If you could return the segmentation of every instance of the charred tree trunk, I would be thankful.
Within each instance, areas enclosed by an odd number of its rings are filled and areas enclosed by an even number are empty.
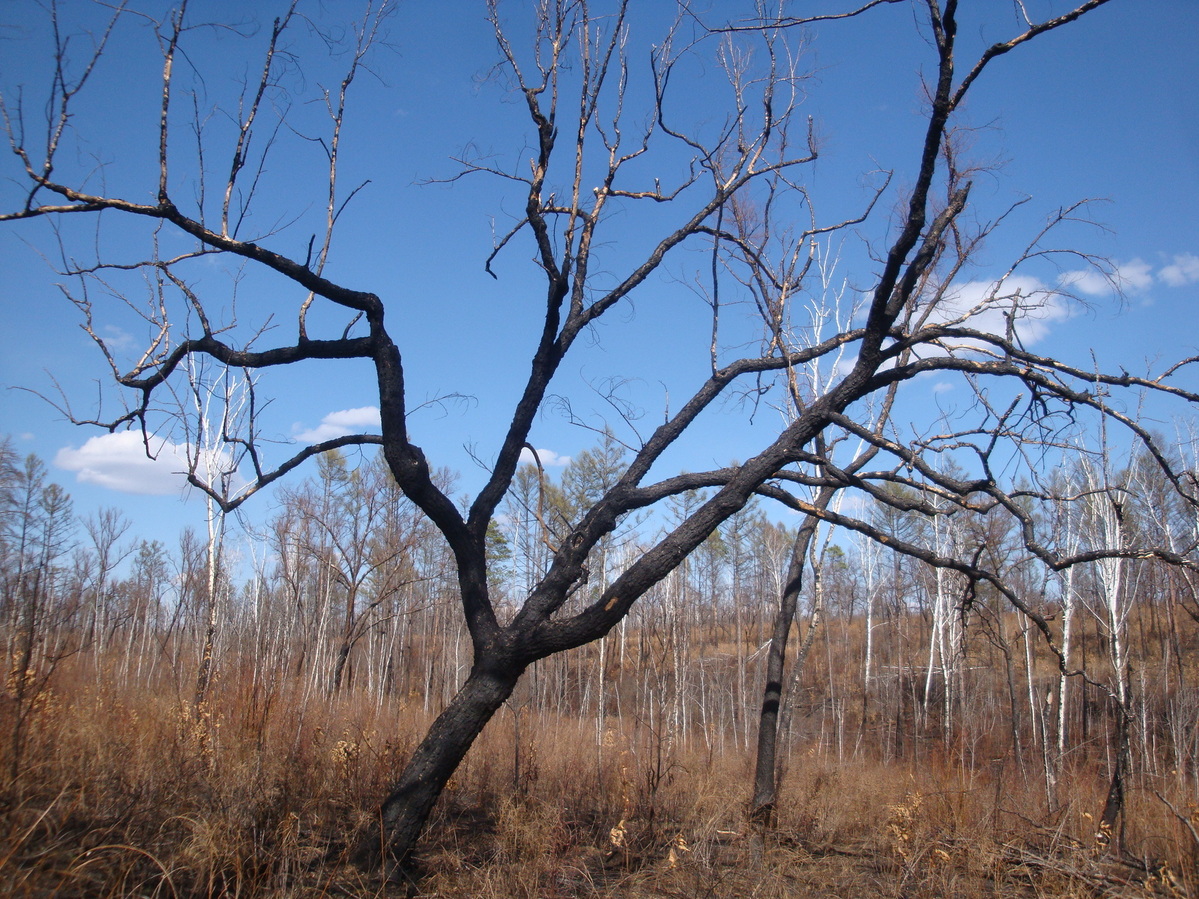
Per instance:
[[[352,644],[349,639],[343,639],[338,649],[334,664],[334,668],[330,683],[330,693],[335,695],[341,691],[343,681]]]
[[[493,715],[510,696],[523,670],[519,664],[484,660],[476,663],[466,681],[434,723],[409,760],[400,779],[380,808],[378,829],[374,828],[360,841],[357,852],[358,862],[367,864],[380,859],[391,865],[390,879],[403,879],[410,864],[413,851],[439,796],[471,746]]]
[[[803,567],[819,523],[815,516],[808,516],[802,524],[794,542],[787,576],[776,615],[768,653],[766,678],[760,715],[753,790],[750,808],[750,822],[763,829],[772,826],[774,821],[778,786],[777,746],[787,646],[803,581]],[[833,493],[827,490],[827,495],[822,494],[818,501],[822,508],[827,507]]]
[[[1131,767],[1131,728],[1133,721],[1131,702],[1126,699],[1122,703],[1116,696],[1112,701],[1116,708],[1117,728],[1115,757],[1112,769],[1112,777],[1101,818],[1097,838],[1101,845],[1109,845],[1116,852],[1123,851],[1124,811],[1127,782]],[[1131,694],[1124,692],[1126,697]]]

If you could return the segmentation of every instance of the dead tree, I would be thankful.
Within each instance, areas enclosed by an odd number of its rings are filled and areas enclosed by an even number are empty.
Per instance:
[[[461,609],[474,648],[471,672],[413,753],[362,844],[364,856],[406,862],[439,795],[470,746],[533,662],[601,638],[730,516],[797,466],[810,468],[830,428],[877,443],[884,438],[855,430],[864,403],[931,371],[1020,386],[1026,431],[1057,411],[1091,410],[1128,427],[1164,467],[1169,463],[1152,438],[1109,399],[1116,390],[1151,391],[1191,404],[1199,397],[1173,385],[1180,369],[1145,378],[1080,369],[1025,350],[1014,327],[996,334],[977,323],[988,312],[1015,322],[1045,296],[1027,296],[1001,277],[982,298],[955,306],[953,284],[988,228],[969,225],[971,180],[955,154],[954,119],[971,87],[992,63],[1031,39],[1072,22],[1106,1],[1090,0],[1042,23],[1029,23],[962,66],[957,59],[957,0],[919,0],[916,20],[930,52],[923,129],[900,176],[901,198],[881,176],[850,218],[821,222],[808,201],[804,178],[819,154],[814,125],[803,116],[798,23],[753,8],[743,22],[705,28],[683,3],[673,29],[646,43],[634,3],[554,0],[538,5],[531,29],[503,21],[529,11],[486,4],[499,55],[498,71],[524,121],[528,157],[511,164],[472,151],[460,155],[460,178],[494,177],[520,209],[482,263],[487,269],[523,243],[532,253],[538,289],[520,288],[539,311],[520,370],[528,372],[499,442],[475,455],[488,461],[485,480],[466,509],[439,484],[411,417],[422,403],[408,391],[406,315],[437,298],[413,296],[402,284],[363,285],[332,273],[336,229],[366,184],[343,184],[343,132],[351,89],[384,62],[375,50],[391,5],[379,0],[353,28],[322,31],[318,11],[286,6],[270,27],[247,36],[264,47],[258,72],[213,124],[205,109],[204,53],[184,49],[210,38],[186,5],[154,25],[160,79],[148,156],[122,151],[120,160],[149,165],[145,183],[113,164],[103,180],[80,164],[77,106],[124,98],[92,95],[126,23],[146,24],[123,7],[91,32],[91,50],[81,58],[63,23],[55,21],[52,74],[46,96],[6,93],[3,110],[16,167],[5,190],[3,222],[52,219],[62,224],[61,270],[76,280],[68,292],[129,402],[117,415],[87,417],[90,424],[153,432],[181,411],[165,402],[198,358],[255,376],[290,366],[343,360],[369,369],[379,411],[379,429],[310,442],[283,459],[272,459],[270,418],[254,397],[241,430],[221,436],[240,455],[247,488],[230,498],[194,467],[189,480],[229,511],[309,459],[334,448],[378,446],[402,491],[442,533],[454,557]],[[602,399],[629,450],[627,468],[555,538],[549,566],[511,617],[496,614],[487,571],[487,534],[543,411],[587,335],[602,321],[636,330],[628,305],[696,256],[706,259],[696,276],[711,316],[710,366],[647,427],[609,391]],[[733,397],[754,404],[801,372],[813,372],[810,389],[790,392],[791,415],[742,462],[690,473],[671,472],[667,454],[702,430],[704,414]],[[700,487],[708,496],[580,606],[566,604],[588,577],[589,555],[626,517]],[[798,319],[820,286],[814,274],[823,240],[855,229],[887,204],[896,210],[839,314],[809,326]],[[135,305],[150,342],[131,359],[104,337],[102,303]],[[211,286],[212,257],[237,263],[236,281],[262,270],[270,299],[234,305]],[[344,69],[328,89],[293,74],[307,36]],[[120,248],[71,243],[70,222],[99,214],[103,227],[125,221]],[[697,116],[679,102],[699,70],[709,72],[713,104],[723,97],[726,109]],[[989,419],[983,420],[998,443],[1020,442],[1012,413]],[[995,487],[985,460],[967,495],[993,490],[997,504],[1013,502]],[[829,24],[844,28],[890,4],[872,0]],[[306,149],[323,172],[310,197],[301,178]],[[286,182],[269,165],[294,140]],[[44,131],[29,124],[33,109],[48,110]],[[142,256],[121,258],[133,240],[146,241]],[[137,300],[127,276],[139,277],[148,302]],[[316,91],[317,106],[294,102],[303,90]],[[923,464],[898,447],[904,466]],[[131,124],[124,142],[146,135]]]

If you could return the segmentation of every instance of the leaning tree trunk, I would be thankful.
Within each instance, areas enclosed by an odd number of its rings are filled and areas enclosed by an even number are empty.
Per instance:
[[[784,701],[781,703],[777,729],[783,740],[788,742],[791,729],[791,723],[795,708],[794,698],[798,695],[804,666],[822,622],[823,610],[823,602],[819,580],[819,572],[813,569],[813,579],[815,588],[811,615],[808,626],[792,667],[789,685],[784,692]],[[785,758],[778,760],[776,764],[775,787],[776,793],[785,776],[786,767]]]
[[[379,829],[372,829],[358,846],[359,861],[381,860],[393,866],[389,875],[394,879],[402,878],[417,842],[439,796],[471,746],[493,715],[510,696],[523,670],[519,665],[476,662],[469,677],[434,723],[409,760],[400,778],[379,810]]]
[[[778,784],[777,775],[777,746],[780,709],[782,703],[786,650],[802,584],[802,573],[809,548],[820,521],[811,514],[804,519],[794,543],[786,581],[776,616],[768,653],[766,678],[760,715],[753,792],[750,808],[751,822],[761,828],[772,827],[776,807]],[[820,508],[826,507],[831,496],[822,496],[817,501]]]

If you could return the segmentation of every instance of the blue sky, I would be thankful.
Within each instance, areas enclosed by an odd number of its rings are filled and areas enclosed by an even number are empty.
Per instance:
[[[1070,264],[1029,272],[1044,285],[1066,277],[1087,306],[1059,304],[1027,335],[1039,352],[1136,371],[1157,360],[1199,354],[1199,96],[1199,5],[1189,0],[1114,1],[1088,17],[994,61],[963,112],[972,159],[986,165],[971,197],[991,217],[1021,197],[1029,198],[988,246],[971,276],[981,283],[998,275],[1048,213],[1084,198],[1097,200],[1089,213],[1103,226],[1065,229],[1061,242],[1113,260],[1126,286],[1123,299]],[[378,78],[360,77],[349,104],[342,185],[370,180],[346,211],[326,274],[347,286],[375,291],[389,304],[389,324],[404,353],[412,402],[462,395],[417,413],[411,427],[433,464],[457,470],[468,494],[481,482],[477,463],[492,456],[526,369],[541,299],[528,242],[513,245],[494,265],[498,280],[482,270],[495,233],[505,233],[522,204],[512,186],[478,174],[451,184],[425,183],[454,175],[463,152],[515,166],[528,155],[526,118],[501,78],[487,76],[498,56],[480,2],[455,0],[443,4],[403,3],[388,25],[391,48],[371,59]],[[41,254],[54,255],[52,234],[44,221],[0,225],[0,335],[0,433],[11,433],[19,450],[41,455],[84,512],[106,504],[125,508],[141,534],[172,540],[180,526],[202,524],[203,504],[181,498],[175,463],[151,465],[130,436],[98,440],[99,432],[73,426],[37,395],[62,387],[79,416],[115,407],[104,364]],[[882,169],[895,170],[894,186],[873,220],[841,244],[841,276],[851,285],[867,284],[871,267],[861,244],[885,234],[887,212],[913,170],[921,125],[919,72],[932,70],[931,52],[910,26],[916,7],[901,2],[864,21],[828,24],[810,32],[802,64],[811,70],[804,112],[813,117],[822,157],[805,175],[822,218],[829,221],[858,211]],[[702,261],[698,253],[681,253],[626,305],[584,338],[554,384],[586,422],[597,427],[613,415],[599,395],[615,378],[644,414],[643,428],[683,401],[705,371],[710,323],[706,307],[688,285]],[[74,125],[88,140],[69,162],[117,192],[148,199],[153,183],[157,61],[148,29],[133,21],[98,68]],[[259,394],[273,398],[268,421],[277,439],[305,440],[369,424],[376,401],[367,365],[339,362],[263,374]],[[254,226],[275,231],[266,244],[301,258],[324,189],[311,145],[282,141],[263,182],[270,193]],[[48,56],[38,4],[9,2],[0,7],[1,83],[10,104],[17,84],[34,96],[43,88]],[[768,410],[749,420],[730,403],[715,412],[667,464],[695,469],[746,457],[778,423]],[[262,36],[248,42],[217,32],[198,32],[193,63],[206,71],[207,103],[227,95],[239,74],[255,70]],[[959,58],[1015,32],[1014,4],[989,0],[963,4]],[[295,297],[270,278],[243,272],[235,296],[240,323],[278,308],[277,335],[290,333]],[[540,418],[532,436],[550,462],[564,461],[596,440],[552,409]],[[616,273],[663,220],[651,214],[617,223],[599,257]],[[330,83],[340,67],[314,56],[291,81],[299,130],[320,127],[320,107],[297,102],[303,90]],[[702,124],[720,95],[712,80],[698,77],[672,102],[679,119]],[[669,4],[647,3],[631,34],[634,79],[643,75],[644,45],[669,18]],[[218,261],[196,281],[213,306],[233,310],[232,267]],[[149,235],[107,216],[100,239],[106,252],[131,255]],[[911,386],[912,410],[952,404],[960,387],[932,378]],[[135,319],[110,307],[97,324],[120,348],[138,341]],[[193,18],[246,20],[246,4],[194,3]],[[97,224],[77,215],[65,233],[86,254]],[[1063,12],[1065,3],[1025,0],[1031,16]],[[504,8],[518,31],[528,5],[511,1]],[[71,2],[62,14],[69,29],[88,7]],[[250,501],[252,517],[270,513],[270,497]],[[19,192],[5,179],[0,199],[7,210]],[[985,23],[969,16],[999,8],[1003,11]],[[8,156],[3,178],[19,174]]]

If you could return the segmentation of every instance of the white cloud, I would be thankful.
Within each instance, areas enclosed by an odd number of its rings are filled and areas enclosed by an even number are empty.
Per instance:
[[[105,325],[102,329],[102,337],[109,350],[113,352],[120,352],[132,350],[135,344],[133,336],[116,325]]]
[[[549,449],[537,448],[536,453],[543,467],[565,467],[571,463],[573,457],[561,455]],[[533,454],[527,447],[521,450],[519,462],[529,464],[536,464]]]
[[[77,482],[94,484],[121,492],[146,495],[162,495],[179,494],[186,485],[185,475],[188,465],[185,447],[151,437],[150,447],[156,458],[147,457],[141,433],[133,430],[90,437],[80,448],[66,447],[58,451],[53,463],[61,469],[76,472]]]
[[[1115,277],[1122,290],[1136,292],[1148,289],[1154,283],[1150,265],[1139,259],[1135,259],[1130,262],[1117,265],[1115,269]]]
[[[1115,290],[1115,282],[1111,279],[1095,269],[1065,271],[1057,279],[1062,288],[1090,296],[1102,296],[1112,294]]]
[[[1057,282],[1064,288],[1090,296],[1103,296],[1112,294],[1117,289],[1125,293],[1139,293],[1147,291],[1157,280],[1173,288],[1199,282],[1199,256],[1191,253],[1174,254],[1170,263],[1161,267],[1155,275],[1151,265],[1138,258],[1114,265],[1109,277],[1094,269],[1075,270],[1062,273]]]
[[[295,439],[303,442],[315,443],[366,430],[377,431],[381,428],[379,407],[367,406],[332,412],[324,416],[316,428],[305,430],[298,430],[302,427],[298,424],[293,427]]]
[[[933,394],[943,394],[954,390],[956,386],[952,383],[943,381],[935,384],[933,388]]]
[[[1012,326],[1016,335],[1024,345],[1031,345],[1043,339],[1049,332],[1053,324],[1066,320],[1072,315],[1067,299],[1051,289],[1037,278],[1017,275],[1009,277],[1001,284],[991,281],[971,281],[947,290],[929,319],[930,324],[957,322],[968,328],[1004,337],[1008,330],[1008,318],[1016,311]]]
[[[1187,253],[1174,256],[1172,263],[1163,267],[1158,274],[1159,279],[1172,287],[1179,287],[1199,281],[1199,256]]]
[[[1098,297],[1110,295],[1118,290],[1124,293],[1139,293],[1152,286],[1154,279],[1151,266],[1142,260],[1137,258],[1127,262],[1113,265],[1110,273],[1106,274],[1093,268],[1063,272],[1059,277],[1058,282],[1062,287],[1085,295]]]

